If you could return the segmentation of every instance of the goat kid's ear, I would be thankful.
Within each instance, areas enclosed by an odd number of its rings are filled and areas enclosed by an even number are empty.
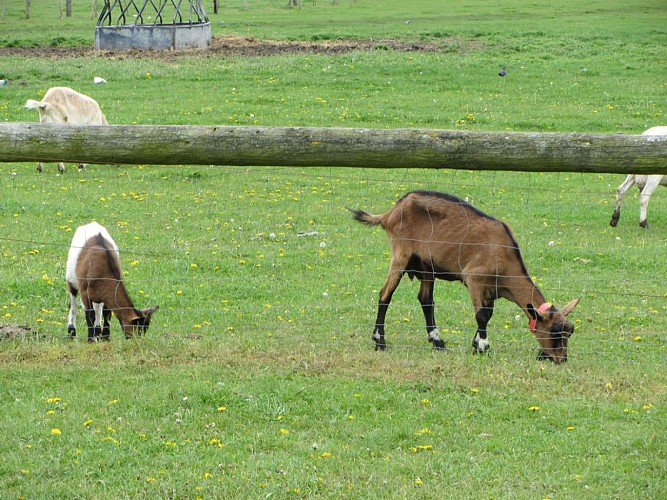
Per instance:
[[[159,309],[159,306],[154,306],[150,308],[143,311],[142,312],[145,318],[147,318],[149,321],[153,313]]]
[[[575,308],[578,304],[580,300],[580,298],[578,298],[573,300],[563,307],[560,311],[564,316],[568,316]]]

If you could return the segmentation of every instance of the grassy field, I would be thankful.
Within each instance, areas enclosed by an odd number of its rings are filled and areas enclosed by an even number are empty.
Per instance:
[[[667,203],[659,190],[649,208],[650,230],[639,229],[637,191],[627,197],[618,229],[608,227],[620,175],[552,174],[376,169],[93,165],[58,176],[55,163],[38,175],[32,163],[0,164],[0,432],[0,498],[392,497],[401,498],[659,498],[666,491],[667,293],[665,286]],[[661,1],[459,2],[444,6],[428,0],[305,2],[302,9],[286,9],[283,2],[227,2],[211,18],[214,36],[331,44],[338,38],[379,41],[371,50],[331,54],[306,51],[265,56],[96,54],[85,51],[94,39],[89,2],[73,0],[74,17],[58,19],[58,2],[32,1],[32,19],[25,20],[24,2],[7,1],[0,19],[0,80],[0,121],[37,121],[37,113],[21,108],[27,98],[38,98],[52,85],[68,85],[97,99],[112,124],[278,125],[629,133],[665,123],[667,79],[667,9]],[[388,315],[388,352],[376,353],[370,338],[379,290],[385,278],[390,254],[384,233],[352,222],[347,207],[383,213],[408,189],[435,189],[459,195],[512,226],[528,268],[549,300],[559,305],[583,297],[571,318],[576,325],[568,364],[557,366],[536,360],[537,345],[519,308],[499,300],[489,330],[492,353],[483,357],[470,354],[475,324],[466,288],[453,283],[436,284],[436,316],[449,348],[443,354],[430,351],[417,298],[418,284],[407,280],[398,288]],[[87,344],[81,315],[77,341],[66,339],[65,257],[74,229],[92,219],[106,226],[120,247],[127,286],[138,307],[161,306],[146,337],[125,341],[114,319],[111,343]],[[428,45],[432,50],[392,50],[389,41]],[[109,84],[93,86],[93,76],[104,76]],[[9,336],[12,324],[30,328]],[[496,76],[503,63],[509,76]]]

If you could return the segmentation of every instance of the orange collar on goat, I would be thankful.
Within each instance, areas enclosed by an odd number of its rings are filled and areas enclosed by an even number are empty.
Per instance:
[[[549,310],[552,306],[552,304],[548,302],[544,303],[538,307],[537,311],[541,312],[545,312]],[[532,333],[536,333],[536,327],[537,319],[533,318],[529,320],[529,328]]]

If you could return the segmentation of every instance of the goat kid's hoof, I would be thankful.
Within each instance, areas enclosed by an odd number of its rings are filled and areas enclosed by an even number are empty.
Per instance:
[[[648,229],[649,226],[647,220],[643,220],[645,221],[640,221],[639,225],[641,225],[639,226],[645,229]]]
[[[376,351],[385,351],[387,347],[386,343],[376,343],[375,350]]]

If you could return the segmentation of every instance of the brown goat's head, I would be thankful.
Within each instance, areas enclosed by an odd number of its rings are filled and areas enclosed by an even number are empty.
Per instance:
[[[548,359],[557,364],[567,361],[567,351],[568,341],[574,330],[574,326],[567,320],[567,316],[577,305],[580,299],[575,299],[569,303],[560,310],[551,304],[547,302],[543,304],[536,309],[532,304],[528,304],[527,310],[532,319],[529,322],[529,327],[531,331],[535,336],[541,348],[539,359]]]
[[[150,324],[151,319],[154,312],[159,309],[159,306],[154,306],[150,308],[142,310],[136,310],[138,316],[131,320],[129,325],[122,324],[122,328],[125,333],[126,338],[132,338],[135,334],[139,336],[143,335],[147,330]]]

